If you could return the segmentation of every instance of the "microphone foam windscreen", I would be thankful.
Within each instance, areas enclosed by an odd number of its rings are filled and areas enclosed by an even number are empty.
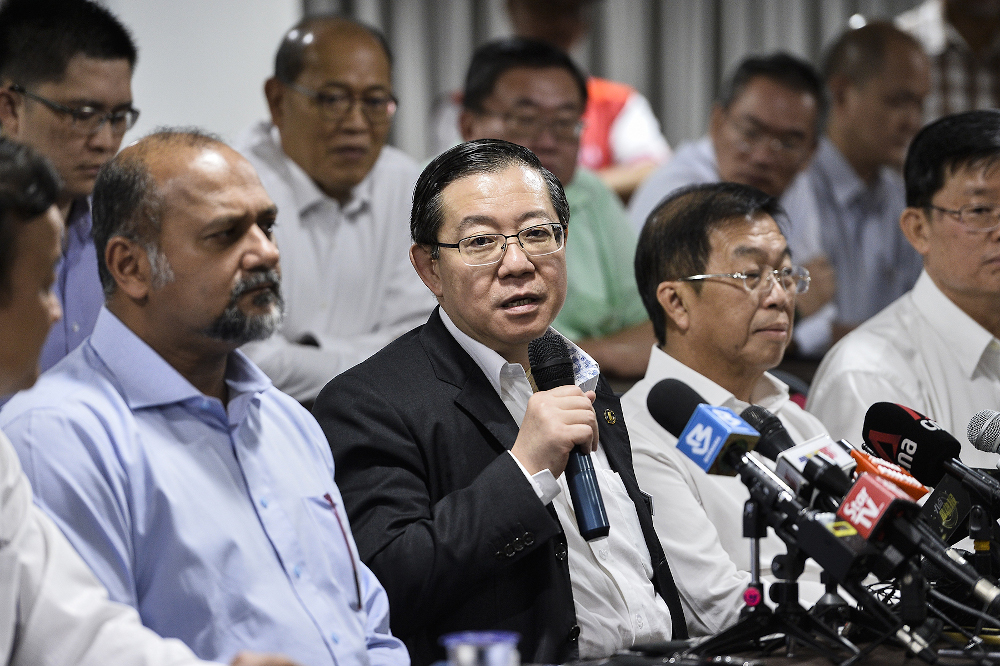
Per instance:
[[[872,405],[866,415],[863,428],[863,439],[881,458],[894,462],[906,469],[921,483],[932,486],[936,485],[944,475],[943,461],[960,457],[961,444],[933,420],[913,410],[894,403],[880,402]]]
[[[996,453],[1000,447],[1000,412],[993,410],[985,409],[974,415],[968,425],[967,434],[970,442],[979,450],[987,452]]]
[[[745,421],[760,433],[760,438],[755,450],[769,459],[774,460],[785,450],[792,448],[794,444],[778,417],[764,407],[757,405],[749,405],[740,415]]]
[[[660,381],[651,388],[647,398],[647,407],[654,420],[676,437],[680,436],[698,405],[706,402],[700,395],[684,382],[671,378]]]
[[[538,389],[544,391],[560,386],[574,384],[573,364],[565,342],[561,336],[550,329],[544,335],[529,341],[528,351],[529,361],[533,378]]]

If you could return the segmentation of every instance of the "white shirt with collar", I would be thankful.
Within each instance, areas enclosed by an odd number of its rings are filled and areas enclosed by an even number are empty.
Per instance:
[[[712,405],[727,407],[739,414],[750,404],[736,398],[731,392],[654,346],[645,377],[622,396],[623,414],[628,425],[633,452],[633,464],[641,488],[653,495],[655,528],[672,567],[678,551],[703,570],[702,576],[711,576],[716,582],[703,607],[694,609],[696,615],[712,633],[728,623],[727,611],[742,593],[748,581],[750,540],[743,537],[742,520],[743,505],[750,495],[740,478],[709,475],[676,449],[677,439],[653,419],[647,407],[647,396],[654,385],[669,377],[685,383]],[[789,400],[788,386],[765,372],[753,388],[751,401],[778,416],[793,441],[799,443],[826,432],[821,422]],[[767,572],[774,555],[786,552],[785,544],[769,530],[769,536],[761,542],[761,570]],[[818,581],[818,567],[810,561],[802,581]],[[803,599],[823,593],[820,587],[801,590]],[[674,576],[686,600],[683,587],[691,582],[683,576]]]
[[[592,457],[611,527],[608,537],[588,542],[580,535],[564,473],[556,480],[548,469],[531,476],[514,456],[542,502],[553,504],[567,540],[569,569],[577,621],[580,627],[579,650],[581,659],[603,657],[635,644],[667,640],[672,636],[670,614],[665,602],[654,590],[652,564],[634,505],[618,473],[612,470],[600,445]],[[496,352],[462,332],[441,308],[440,313],[444,325],[485,374],[520,427],[532,390],[522,365],[508,363]],[[599,368],[597,363],[567,339],[571,352],[577,384],[584,391],[593,390],[598,383]],[[675,581],[684,578],[686,573],[672,569]]]
[[[274,235],[281,254],[282,291],[285,301],[285,318],[280,331],[266,341],[248,344],[244,350],[281,390],[301,401],[312,400],[331,378],[367,358],[401,334],[425,322],[436,303],[410,264],[408,252],[410,247],[409,220],[413,187],[420,172],[416,162],[396,148],[385,146],[370,173],[353,189],[350,201],[345,206],[322,192],[303,170],[282,151],[278,129],[267,121],[251,127],[238,143],[238,149],[255,167],[268,194],[279,208]]]
[[[943,293],[925,271],[920,276],[914,288],[835,345],[821,364],[813,381],[806,408],[825,424],[832,437],[860,441],[865,414],[873,402],[896,402],[931,417],[962,443],[961,459],[971,467],[994,467],[1000,456],[976,450],[967,440],[966,431],[970,418],[981,409],[1000,409],[1000,341],[963,311]]]

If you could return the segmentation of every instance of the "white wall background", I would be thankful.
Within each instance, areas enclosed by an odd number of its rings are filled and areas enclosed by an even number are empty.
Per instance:
[[[253,121],[266,117],[267,109],[263,93],[263,82],[273,69],[273,55],[284,32],[302,16],[302,0],[100,0],[131,30],[139,48],[139,57],[133,80],[134,105],[142,111],[137,125],[126,137],[126,143],[161,125],[195,125],[217,133],[231,143]]]
[[[435,98],[461,86],[474,47],[511,32],[502,0],[101,0],[132,29],[141,50],[134,81],[134,99],[142,114],[128,141],[161,124],[194,124],[216,132],[231,142],[252,122],[267,115],[262,89],[281,35],[305,12],[338,11],[384,30],[395,53],[395,90],[401,101],[391,141],[419,159],[428,158],[427,117]],[[631,84],[648,96],[672,145],[703,134],[708,112],[721,79],[735,62],[751,53],[764,53],[784,49],[816,62],[823,47],[847,26],[847,19],[856,12],[872,18],[888,18],[915,5],[920,0],[604,0],[596,5],[592,35],[574,54],[580,64],[596,74]]]

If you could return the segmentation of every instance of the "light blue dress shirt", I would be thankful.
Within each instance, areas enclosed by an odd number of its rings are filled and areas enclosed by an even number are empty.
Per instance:
[[[875,184],[868,186],[862,181],[838,149],[827,139],[823,137],[815,159],[807,172],[814,186],[822,222],[821,229],[823,246],[836,272],[837,282],[834,300],[837,308],[837,320],[843,324],[858,325],[869,319],[913,287],[922,270],[922,258],[908,242],[899,225],[899,219],[905,207],[905,186],[902,176],[888,167],[881,167]]]
[[[13,442],[41,507],[50,514],[117,601],[137,607],[144,624],[163,636],[180,638],[202,658],[228,662],[241,648],[282,653],[305,665],[340,664],[409,665],[407,649],[389,633],[388,601],[381,584],[360,561],[334,477],[334,464],[325,436],[316,421],[293,399],[275,389],[265,375],[238,350],[230,354],[226,377],[230,398],[228,406],[201,393],[109,311],[102,308],[91,338],[42,376],[34,388],[15,396],[0,413],[0,426]]]
[[[73,202],[65,228],[62,254],[56,269],[56,278],[54,289],[63,311],[63,317],[51,327],[40,356],[40,370],[47,370],[78,346],[91,334],[104,301],[97,265],[97,256],[92,235],[92,219],[89,199],[82,198]]]

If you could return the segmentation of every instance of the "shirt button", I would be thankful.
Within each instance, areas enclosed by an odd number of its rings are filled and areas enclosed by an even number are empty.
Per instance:
[[[637,627],[641,629],[642,628],[644,623],[642,615],[637,613],[635,617]]]
[[[293,573],[296,578],[300,578],[301,576],[301,569],[300,565],[295,565],[293,569]]]
[[[261,497],[259,501],[262,508],[267,508],[269,503],[268,502],[267,498],[263,497]]]
[[[330,637],[332,642],[336,643],[334,644],[339,644],[339,635],[335,633],[331,633]]]
[[[603,549],[599,550],[599,558],[602,560],[607,560],[609,555],[609,551],[606,549]]]
[[[74,333],[79,332],[80,328],[80,327],[79,323],[75,322],[72,325],[72,329]]]

